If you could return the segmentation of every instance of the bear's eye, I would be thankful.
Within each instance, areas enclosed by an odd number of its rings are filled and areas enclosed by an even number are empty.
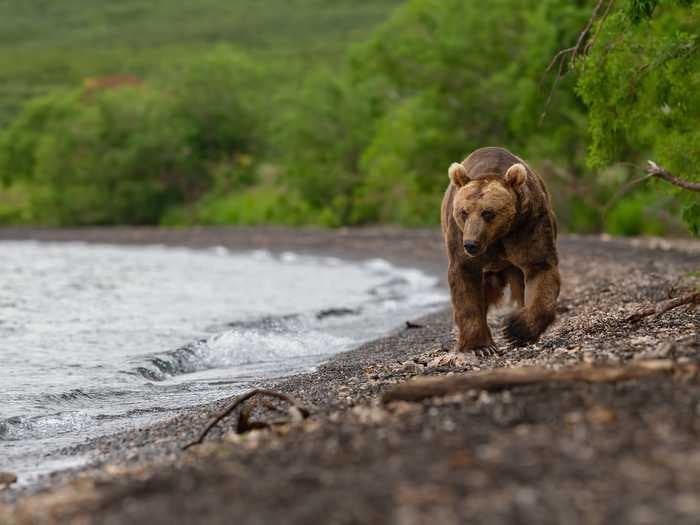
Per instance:
[[[460,212],[460,216],[462,220],[466,220],[468,216],[468,212],[466,210],[462,209]]]
[[[483,219],[487,222],[489,222],[494,219],[495,215],[495,213],[491,210],[484,210],[481,215]]]

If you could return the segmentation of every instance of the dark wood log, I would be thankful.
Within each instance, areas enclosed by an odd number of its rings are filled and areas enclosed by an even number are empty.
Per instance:
[[[572,382],[607,383],[638,379],[650,376],[680,372],[695,376],[699,367],[694,363],[686,363],[680,364],[670,360],[648,360],[620,366],[579,366],[557,370],[534,367],[504,368],[495,370],[426,378],[416,378],[397,385],[386,391],[381,398],[384,403],[395,401],[420,401],[427,398],[436,397],[473,390],[498,390],[511,387],[541,383]]]

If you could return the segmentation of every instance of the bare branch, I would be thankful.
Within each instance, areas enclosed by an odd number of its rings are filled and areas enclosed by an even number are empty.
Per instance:
[[[622,186],[606,203],[603,207],[602,211],[602,215],[605,217],[612,206],[614,204],[629,191],[634,187],[648,179],[652,177],[652,174],[648,174],[646,175],[629,181]]]
[[[594,8],[591,16],[586,26],[579,36],[579,37],[573,50],[570,62],[573,64],[580,50],[582,45],[592,26],[597,16],[597,14],[601,6],[602,6],[603,0],[598,0]]]
[[[283,393],[271,390],[261,389],[254,389],[238,397],[228,406],[212,419],[199,435],[197,439],[182,447],[183,451],[195,445],[201,444],[206,436],[216,424],[226,417],[245,401],[257,395],[262,395],[276,398],[285,401],[297,409],[303,417],[308,417],[309,413],[307,409],[301,407],[294,398]],[[239,426],[245,427],[247,423],[248,414],[243,414],[243,424],[239,418]]]
[[[562,58],[563,55],[573,52],[575,49],[575,47],[570,47],[561,50],[555,55],[550,63],[546,69],[545,72],[549,72],[557,61],[558,59]]]
[[[678,373],[691,377],[698,373],[698,365],[694,363],[679,363],[669,360],[648,360],[620,366],[579,366],[557,370],[534,367],[507,368],[488,371],[460,374],[449,376],[416,378],[397,385],[385,392],[381,399],[385,403],[396,401],[418,401],[428,398],[475,390],[498,390],[511,387],[543,383],[571,382],[608,383],[638,379],[650,376]]]
[[[690,191],[700,192],[700,183],[690,182],[675,176],[662,167],[658,165],[653,161],[649,159],[647,170],[646,170],[649,175],[661,178],[674,185]]]
[[[542,175],[546,178],[554,178],[561,182],[561,189],[568,194],[576,197],[582,200],[585,204],[594,209],[599,213],[603,213],[603,207],[594,196],[592,188],[583,181],[577,178],[567,171],[559,167],[555,164],[548,160],[544,160],[541,165]]]
[[[603,14],[600,19],[600,23],[596,32],[589,38],[587,43],[583,50],[583,54],[587,54],[595,42],[609,14],[611,8],[615,0],[609,0],[609,1]]]
[[[639,321],[645,317],[650,316],[658,316],[670,310],[680,306],[693,304],[696,305],[700,305],[700,292],[694,292],[672,299],[666,300],[640,309],[636,312],[625,319],[626,322],[634,323]]]
[[[544,106],[545,109],[542,114],[541,119],[544,119],[548,107],[559,83],[566,73],[564,69],[566,56],[570,54],[569,65],[572,67],[577,57],[581,52],[585,53],[590,46],[587,44],[583,50],[582,47],[586,39],[589,34],[604,0],[598,0],[586,25],[580,34],[575,45],[571,47],[563,49],[557,52],[546,69],[545,73],[550,71],[559,60],[559,65],[557,74],[555,78]],[[615,0],[608,0],[608,4],[600,21],[604,22],[612,5]]]
[[[569,62],[572,66],[577,57],[583,50],[584,54],[590,47],[590,42],[581,50],[586,38],[589,34],[592,27],[596,20],[599,11],[602,5],[604,0],[598,0],[586,25],[579,35],[576,44],[572,47],[560,50],[555,56],[546,70],[549,71],[560,57],[563,65],[565,54],[571,54]],[[607,17],[614,0],[609,0],[601,20],[603,23]],[[560,66],[560,77],[561,75],[561,64]]]

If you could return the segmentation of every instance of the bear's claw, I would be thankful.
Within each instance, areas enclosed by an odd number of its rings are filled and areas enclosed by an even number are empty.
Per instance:
[[[524,346],[537,340],[538,336],[533,333],[531,328],[523,318],[517,315],[513,315],[507,318],[505,326],[503,329],[502,334],[506,340],[515,346]]]
[[[499,355],[499,350],[497,346],[493,343],[477,348],[473,350],[474,354],[478,357],[489,357]]]

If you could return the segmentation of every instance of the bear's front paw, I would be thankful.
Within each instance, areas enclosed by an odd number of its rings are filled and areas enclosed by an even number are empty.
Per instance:
[[[455,347],[454,351],[461,353],[473,352],[476,356],[481,358],[495,356],[500,355],[500,352],[498,348],[495,343],[492,342],[487,344],[478,346],[470,345],[468,346],[464,345]]]
[[[509,342],[515,346],[525,346],[538,340],[539,334],[526,319],[522,312],[518,312],[510,315],[506,320],[505,326],[503,330],[503,335]]]

